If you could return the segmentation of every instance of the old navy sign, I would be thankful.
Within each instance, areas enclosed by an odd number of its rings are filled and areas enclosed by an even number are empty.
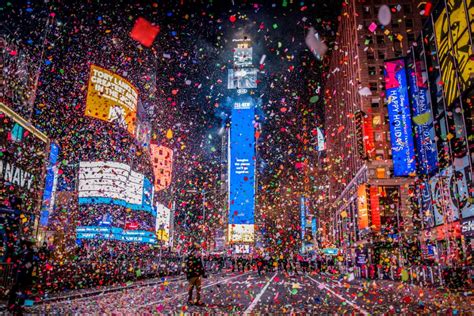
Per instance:
[[[394,176],[406,176],[413,175],[416,170],[414,147],[412,132],[411,118],[409,101],[407,87],[407,78],[404,59],[398,59],[396,60],[386,61],[384,75],[385,79],[386,95],[388,102],[388,110],[390,125],[390,134],[392,149],[392,156],[394,168]]]

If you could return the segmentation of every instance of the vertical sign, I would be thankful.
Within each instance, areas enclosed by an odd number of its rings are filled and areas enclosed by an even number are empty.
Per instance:
[[[381,220],[380,211],[379,194],[378,187],[376,186],[371,185],[369,189],[370,195],[370,199],[371,219],[371,223],[374,228],[375,231],[380,231],[381,229]]]
[[[301,196],[300,201],[300,212],[301,230],[301,238],[304,244],[305,231],[306,229],[306,214],[305,201],[305,197],[303,196]]]
[[[395,59],[397,60],[386,61],[385,64],[384,76],[385,80],[386,95],[388,102],[388,110],[390,125],[390,131],[392,150],[392,154],[395,176],[408,176],[414,174],[416,165],[412,132],[411,119],[407,86],[407,79],[404,59]]]
[[[50,147],[49,160],[46,173],[45,181],[45,185],[43,195],[43,199],[40,218],[40,225],[44,227],[48,225],[49,216],[52,211],[54,207],[54,194],[56,190],[57,178],[57,174],[58,176],[56,165],[59,153],[59,146],[52,141]]]
[[[243,101],[234,103],[232,111],[232,118],[230,134],[230,157],[229,161],[230,167],[230,173],[229,216],[229,242],[254,242],[254,213],[255,157],[254,153],[255,149],[254,129],[254,105],[252,99],[247,98]]]
[[[411,102],[415,132],[416,155],[418,163],[418,169],[421,174],[430,175],[437,171],[437,150],[435,140],[435,134],[431,109],[431,105],[427,82],[424,82],[421,69],[421,61],[416,61],[413,67],[409,69],[409,79]]]
[[[317,228],[317,221],[316,217],[313,217],[311,223],[311,228],[313,239],[316,240]]]
[[[357,202],[358,208],[358,223],[359,229],[364,229],[368,227],[368,204],[367,199],[366,186],[365,184],[361,184],[358,188],[358,198]]]

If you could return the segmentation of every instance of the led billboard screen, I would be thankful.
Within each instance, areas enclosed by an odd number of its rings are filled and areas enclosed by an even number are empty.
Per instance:
[[[431,105],[427,82],[423,79],[420,62],[416,62],[414,65],[415,69],[411,68],[409,70],[409,80],[413,120],[415,131],[416,155],[418,163],[418,169],[421,174],[430,175],[437,171],[438,154],[435,141],[435,132],[433,122],[433,118],[431,110]]]
[[[161,204],[157,204],[156,207],[157,216],[156,219],[156,228],[157,236],[158,240],[160,240],[164,242],[168,242],[170,237],[171,217],[171,210],[165,206]]]
[[[386,93],[386,97],[388,101],[388,110],[390,125],[390,133],[394,171],[394,176],[408,176],[414,174],[416,167],[412,130],[410,108],[407,87],[407,76],[405,68],[405,63],[404,59],[398,59],[385,62],[384,73]]]
[[[114,73],[95,65],[91,65],[85,113],[88,116],[109,122],[115,123],[125,128],[133,135],[135,134],[137,109],[138,103],[138,90],[129,82],[120,76]]]
[[[133,210],[142,210],[152,214],[156,215],[153,205],[153,187],[151,183],[143,174],[133,171],[130,166],[123,163],[114,162],[90,161],[81,161],[79,167],[79,204],[108,204],[124,206]]]
[[[255,160],[254,118],[255,112],[253,99],[249,98],[244,100],[234,103],[232,111],[232,119],[230,132],[229,151],[229,168],[230,172],[229,187],[229,242],[254,242],[254,210]]]
[[[46,172],[45,185],[43,193],[43,200],[40,218],[40,226],[47,226],[50,213],[51,213],[54,206],[54,194],[56,190],[57,178],[58,173],[57,171],[56,164],[58,159],[59,151],[59,146],[53,142],[50,144],[49,161]]]
[[[102,226],[77,226],[76,229],[76,239],[87,239],[110,240],[114,240],[126,242],[134,242],[149,243],[156,244],[156,236],[154,232],[147,231],[141,230],[125,230],[121,228],[116,227]]]

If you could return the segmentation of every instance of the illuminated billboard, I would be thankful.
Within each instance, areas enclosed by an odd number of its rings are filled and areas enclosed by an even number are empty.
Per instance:
[[[49,161],[46,171],[45,184],[43,195],[43,199],[40,217],[40,226],[47,226],[48,224],[49,216],[53,209],[54,205],[54,194],[56,190],[58,173],[56,164],[58,159],[59,153],[59,146],[53,142],[50,144]]]
[[[357,201],[358,211],[358,225],[359,229],[363,229],[368,228],[368,202],[366,188],[366,186],[367,185],[363,184],[358,186],[358,197]]]
[[[397,59],[385,62],[384,69],[386,96],[388,103],[388,110],[390,125],[390,134],[394,172],[394,176],[405,176],[414,175],[416,167],[412,130],[410,108],[407,87],[407,76],[405,68],[405,59]]]
[[[257,88],[257,69],[253,68],[243,68],[239,69],[229,69],[228,74],[228,89],[253,89]]]
[[[301,196],[300,199],[300,213],[301,231],[301,240],[305,241],[304,240],[306,227],[306,201],[304,196]],[[304,247],[304,244],[303,245]]]
[[[131,83],[120,76],[114,73],[95,65],[91,65],[86,104],[85,115],[116,124],[125,128],[133,135],[135,135],[137,108],[138,104],[138,91]]]
[[[153,187],[151,183],[143,174],[133,171],[130,166],[123,163],[114,162],[92,161],[81,161],[79,165],[79,185],[78,189],[79,199],[79,204],[105,204],[118,205],[135,210],[142,210],[155,215],[155,211],[153,207]]]
[[[155,244],[157,240],[154,232],[147,231],[141,230],[125,230],[121,228],[116,227],[104,226],[77,226],[76,229],[76,239],[103,240],[113,240],[127,242],[133,242],[148,243]]]
[[[7,106],[0,102],[0,171],[0,205],[9,208],[38,215],[40,211],[44,184],[44,175],[45,163],[47,162],[48,140],[47,136],[36,129],[29,123]]]
[[[170,238],[171,216],[171,210],[163,205],[158,203],[156,206],[156,211],[157,215],[156,220],[156,231],[157,239],[162,241],[164,242],[168,242]]]
[[[168,188],[171,183],[172,171],[173,154],[173,150],[164,146],[160,146],[155,144],[150,144],[151,157],[153,169],[155,180],[154,186],[156,191],[159,191]]]
[[[470,40],[469,27],[470,19],[465,9],[466,8],[462,0],[448,0],[449,13],[444,5],[444,1],[440,1],[434,15],[434,26],[441,73],[442,84],[447,105],[450,105],[459,96],[462,91],[465,91],[474,84],[474,79],[472,75],[474,67],[474,61],[472,58],[472,46]],[[466,1],[470,11],[474,10],[471,1]]]
[[[430,175],[437,171],[438,167],[437,166],[438,161],[437,157],[438,153],[435,141],[435,132],[433,122],[433,118],[431,110],[431,103],[427,83],[423,78],[421,68],[421,62],[416,61],[414,64],[415,69],[411,68],[409,70],[409,81],[413,120],[415,131],[416,155],[418,163],[418,169],[421,174]]]
[[[230,176],[229,185],[229,242],[254,242],[254,211],[255,159],[254,118],[255,112],[253,100],[249,98],[233,104],[229,146],[229,165]]]

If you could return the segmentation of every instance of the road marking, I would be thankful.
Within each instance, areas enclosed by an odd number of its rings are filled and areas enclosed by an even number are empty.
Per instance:
[[[323,288],[335,296],[344,301],[348,304],[353,307],[359,311],[364,315],[370,315],[370,313],[364,309],[355,304],[351,301],[348,300],[342,296],[336,293],[332,290],[322,283],[318,281],[307,275],[306,275],[309,279],[318,284],[319,287]]]
[[[177,299],[177,298],[188,294],[187,290],[186,292],[181,293],[169,298],[163,298],[160,300],[147,303],[147,304],[139,305],[134,309],[141,308],[161,303],[163,304],[166,301]],[[202,289],[203,289],[232,280],[249,274],[254,271],[248,271],[248,272],[224,279],[207,285],[202,287]]]
[[[271,282],[276,276],[278,272],[275,272],[275,273],[272,278],[271,278],[260,292],[254,299],[248,307],[244,312],[243,314],[245,315],[250,313],[255,307],[260,300],[262,296],[268,287]]]

